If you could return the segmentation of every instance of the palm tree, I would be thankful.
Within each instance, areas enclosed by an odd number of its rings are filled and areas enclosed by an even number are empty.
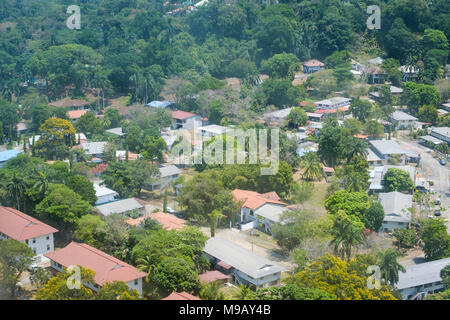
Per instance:
[[[352,252],[352,248],[356,247],[364,241],[361,228],[353,223],[348,219],[344,219],[337,216],[332,230],[331,232],[334,236],[329,245],[333,245],[335,254],[341,256],[342,259],[350,259]]]
[[[16,202],[16,209],[20,211],[20,200],[22,196],[23,196],[25,192],[26,186],[24,179],[21,177],[19,177],[17,173],[15,173],[12,179],[6,184],[6,188],[9,196],[12,201],[12,202]]]
[[[364,140],[352,137],[352,138],[349,142],[346,147],[347,159],[347,163],[349,163],[352,158],[357,155],[361,155],[365,157],[368,153],[367,149],[368,147],[367,143]]]
[[[253,293],[251,289],[243,284],[240,284],[239,287],[239,292],[233,296],[239,300],[251,300],[253,296]]]
[[[211,237],[214,237],[215,235],[215,231],[217,227],[218,221],[226,216],[221,213],[221,212],[217,210],[213,210],[209,215],[211,219],[210,229]]]
[[[214,281],[212,282],[207,284],[203,286],[199,294],[201,299],[206,300],[225,300],[225,295],[221,290],[220,292],[221,285],[218,281]]]
[[[148,283],[152,277],[155,266],[153,263],[153,255],[146,255],[145,257],[139,258],[137,259],[138,267],[139,270],[147,273],[146,280]]]
[[[309,181],[319,179],[322,175],[322,167],[319,158],[316,153],[312,152],[308,152],[303,158],[303,159],[300,164],[301,168],[305,169],[303,173],[302,178]]]
[[[33,189],[37,190],[38,192],[41,196],[45,194],[45,193],[48,189],[49,182],[45,173],[41,171],[38,171],[37,174],[37,180],[33,187]]]
[[[393,249],[389,248],[383,252],[379,252],[379,257],[380,261],[379,264],[382,280],[383,278],[385,282],[389,282],[392,286],[399,282],[399,271],[406,272],[405,268],[397,262],[397,258],[401,255]]]

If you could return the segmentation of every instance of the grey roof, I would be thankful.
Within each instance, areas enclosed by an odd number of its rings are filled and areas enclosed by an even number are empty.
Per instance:
[[[419,138],[426,141],[432,142],[434,144],[438,144],[442,143],[442,140],[439,139],[435,137],[428,135],[424,135],[426,136],[420,136]]]
[[[107,216],[114,213],[124,213],[131,210],[140,209],[144,207],[139,203],[139,202],[134,199],[136,198],[127,198],[129,199],[125,199],[116,201],[101,205],[94,207],[98,210],[105,216]]]
[[[208,132],[219,135],[225,133],[230,130],[229,128],[222,126],[213,124],[213,125],[202,126],[202,127],[197,128],[198,130]]]
[[[169,165],[160,168],[160,172],[161,178],[167,177],[175,175],[182,173],[182,172],[179,168],[174,165]]]
[[[368,60],[368,63],[371,64],[383,64],[381,63],[385,60],[384,59],[380,57],[378,57]]]
[[[209,255],[221,260],[230,265],[234,268],[256,279],[269,275],[285,271],[285,269],[274,262],[256,254],[255,253],[240,246],[224,238],[210,238],[206,243],[203,251]]]
[[[117,192],[104,186],[101,186],[95,183],[93,184],[96,194],[96,196],[99,197],[112,194],[117,195]]]
[[[284,206],[278,205],[267,203],[265,204],[259,208],[257,210],[255,213],[267,219],[278,223],[283,212],[289,210]]]
[[[278,110],[273,112],[269,112],[264,114],[264,118],[278,118],[283,119],[287,117],[290,113],[293,108],[286,108],[284,109]]]
[[[405,273],[399,272],[399,281],[396,286],[399,290],[403,289],[410,288],[427,284],[442,281],[440,275],[440,271],[446,266],[450,263],[450,258],[441,259],[433,261],[409,266],[405,267],[406,271]]]
[[[412,207],[412,195],[406,195],[400,192],[394,191],[395,192],[383,193],[379,194],[378,200],[384,208],[385,216],[384,221],[407,222],[411,221],[411,213],[407,209]]]
[[[320,105],[318,104],[324,105],[328,105],[333,106],[342,103],[350,103],[351,99],[350,98],[340,97],[334,97],[332,98],[323,100],[315,102],[315,105]]]
[[[405,154],[405,152],[398,143],[392,140],[374,140],[370,141],[370,144],[382,154],[384,155],[395,154]]]
[[[432,133],[436,133],[445,137],[450,138],[450,128],[448,127],[434,127],[436,128],[432,128],[431,131]]]
[[[81,143],[82,148],[85,150],[86,154],[92,155],[93,154],[102,154],[104,151],[105,145],[108,143],[106,142],[89,142],[85,143]]]
[[[375,154],[377,153],[374,153],[369,147],[367,150],[368,154],[367,152],[367,161],[371,162],[374,161],[379,161],[382,159]]]
[[[391,118],[397,121],[405,121],[409,120],[412,121],[416,121],[419,119],[415,117],[402,111],[397,111],[399,110],[395,111],[390,115],[390,119]]]
[[[116,128],[112,128],[104,131],[106,132],[120,136],[124,136],[125,134],[123,132],[122,127],[118,127]]]

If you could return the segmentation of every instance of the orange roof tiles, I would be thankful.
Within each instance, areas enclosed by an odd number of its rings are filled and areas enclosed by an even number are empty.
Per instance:
[[[68,111],[67,114],[68,118],[73,120],[78,119],[82,116],[88,112],[88,110],[70,110],[72,111]]]
[[[221,272],[217,270],[212,270],[214,271],[209,271],[201,274],[199,275],[200,281],[201,283],[205,284],[219,280],[222,280],[231,279],[231,276],[229,275],[224,274]]]
[[[196,116],[196,114],[189,112],[178,110],[174,111],[172,111],[172,117],[173,119],[182,120],[195,116]]]
[[[57,107],[78,107],[90,104],[93,102],[83,100],[75,99],[62,99],[64,100],[60,100],[53,102],[49,103],[49,105]]]
[[[201,299],[188,293],[184,292],[184,291],[179,293],[174,291],[167,297],[160,300],[201,300]]]
[[[44,223],[13,208],[0,206],[0,232],[17,241],[22,241],[58,232],[58,230]]]
[[[94,281],[100,286],[115,281],[129,282],[146,276],[147,274],[138,270],[138,269],[97,249],[86,244],[72,242],[65,247],[43,255],[55,262],[60,264],[65,267],[72,265],[78,265],[95,271]]]
[[[305,62],[302,64],[309,67],[318,66],[325,66],[323,65],[325,64],[320,61],[315,59],[311,59],[311,60]]]
[[[243,202],[243,207],[246,207],[252,210],[255,210],[263,205],[267,203],[271,203],[284,205],[286,204],[280,201],[278,195],[274,192],[270,192],[265,194],[261,194],[257,192],[238,189],[234,189],[232,193],[236,200],[236,201]]]
[[[177,217],[173,215],[162,212],[158,212],[150,214],[134,219],[127,219],[125,222],[133,226],[137,226],[142,223],[145,219],[150,218],[160,223],[164,229],[169,230],[180,230],[186,225],[186,221]]]

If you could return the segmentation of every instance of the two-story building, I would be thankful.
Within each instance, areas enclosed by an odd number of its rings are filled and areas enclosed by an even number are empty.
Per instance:
[[[280,221],[280,218],[283,212],[288,210],[285,203],[281,202],[279,197],[276,192],[272,192],[261,194],[257,192],[238,189],[234,189],[232,194],[237,202],[241,203],[241,210],[238,219],[241,225],[241,230],[246,230],[254,228],[258,228],[270,234],[271,234],[270,227],[275,223]]]
[[[138,269],[89,245],[82,243],[71,242],[66,247],[44,254],[51,262],[51,267],[55,270],[61,272],[65,268],[72,266],[80,266],[95,271],[94,279],[95,285],[84,284],[97,292],[104,284],[116,281],[123,281],[132,289],[136,289],[141,296],[142,294],[142,288],[143,278],[147,276],[147,273],[139,271]]]
[[[171,128],[174,130],[180,129],[191,130],[197,127],[199,127],[203,126],[204,122],[200,116],[193,113],[179,110],[176,110],[171,112],[173,121]]]
[[[320,61],[315,59],[311,59],[303,63],[303,69],[304,73],[309,74],[316,72],[320,70],[324,69],[325,65]]]
[[[338,112],[344,112],[348,111],[350,104],[351,100],[350,98],[340,97],[334,97],[332,98],[323,100],[315,102],[314,104],[316,108],[316,109],[315,113],[320,114],[328,115],[330,114],[334,114]]]
[[[58,232],[58,230],[32,217],[13,208],[0,206],[0,240],[10,238],[28,245],[36,255],[41,256],[41,255],[54,250],[54,233]]]
[[[408,129],[411,127],[416,128],[416,124],[418,120],[419,119],[415,117],[402,111],[397,111],[392,112],[393,113],[389,115],[389,121],[394,124],[395,127],[399,129]]]

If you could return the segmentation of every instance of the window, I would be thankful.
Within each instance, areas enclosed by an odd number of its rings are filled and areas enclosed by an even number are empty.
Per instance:
[[[51,250],[50,249],[50,245],[47,244],[47,251]]]
[[[138,280],[135,280],[134,283],[136,287],[138,284]]]
[[[49,234],[46,238],[46,240],[49,240],[50,239]]]
[[[32,242],[33,244],[36,243],[36,239],[34,237]]]
[[[32,248],[32,249],[34,253],[35,255],[36,253],[36,248]]]

